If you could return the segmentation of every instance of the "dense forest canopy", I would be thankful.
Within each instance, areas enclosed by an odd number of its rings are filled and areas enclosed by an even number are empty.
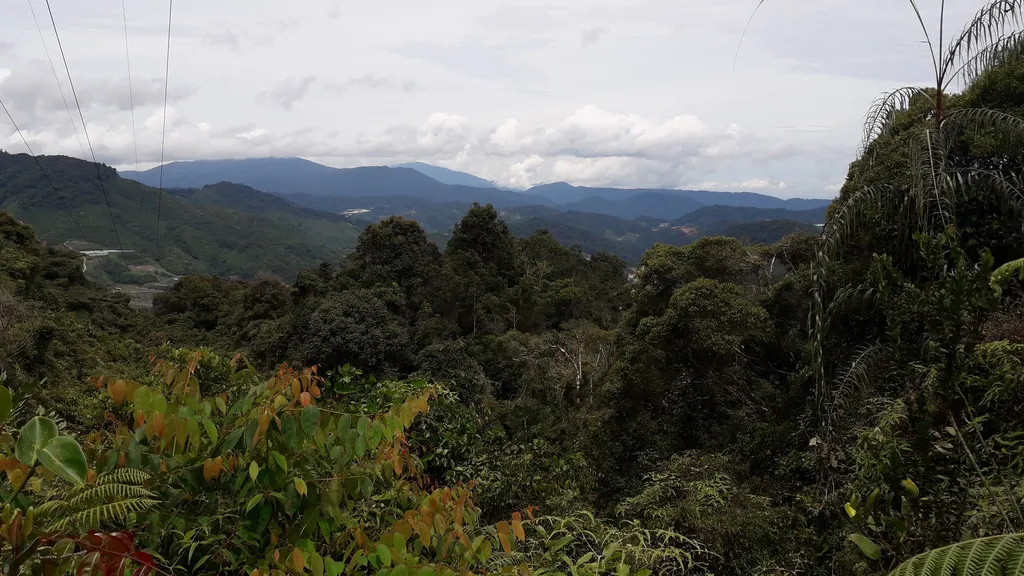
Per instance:
[[[7,214],[0,214],[0,567],[5,574],[417,574],[629,574],[1018,575],[1024,565],[1024,197],[1020,183],[1024,141],[1024,69],[1019,32],[1023,9],[1017,1],[996,0],[947,46],[936,47],[936,87],[885,94],[870,113],[865,144],[821,233],[792,233],[768,243],[713,234],[680,246],[657,242],[641,255],[633,278],[620,255],[566,247],[544,226],[517,237],[494,206],[474,204],[461,215],[441,249],[416,220],[393,215],[363,227],[350,252],[304,267],[286,280],[265,274],[245,281],[212,274],[183,274],[146,315],[85,277],[76,252],[39,242],[36,231]],[[291,219],[299,207],[259,196],[265,218]],[[695,217],[728,228],[736,212],[708,209]],[[225,184],[219,202],[240,190]]]

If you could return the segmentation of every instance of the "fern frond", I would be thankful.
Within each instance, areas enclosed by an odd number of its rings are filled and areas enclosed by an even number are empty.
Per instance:
[[[884,93],[876,97],[865,117],[861,147],[862,154],[866,151],[870,143],[890,131],[893,118],[900,113],[909,109],[914,99],[923,97],[934,104],[934,101],[928,93],[919,87],[907,86]]]
[[[822,237],[826,251],[829,256],[837,254],[843,242],[860,229],[868,208],[878,208],[882,206],[882,198],[894,190],[891,186],[886,185],[878,187],[865,187],[855,192],[843,205],[836,214],[824,227]]]
[[[153,478],[150,474],[142,470],[133,468],[122,468],[97,476],[96,485],[102,485],[112,483],[141,485]]]
[[[942,65],[944,75],[948,76],[991,46],[995,45],[1005,36],[1007,31],[1024,27],[1024,0],[991,0],[987,5],[977,12],[973,19],[964,28],[956,39],[950,44]]]
[[[146,498],[137,498],[114,502],[90,508],[66,517],[51,527],[55,530],[62,532],[71,527],[77,527],[83,529],[99,527],[103,523],[126,520],[131,514],[143,512],[159,504],[157,500]]]
[[[67,502],[60,500],[51,500],[44,503],[37,507],[35,513],[37,518],[44,519],[57,515],[63,514],[67,510],[68,506]]]
[[[891,576],[928,576],[932,575],[953,576],[1024,576],[1024,534],[1010,534],[970,540],[926,552],[908,560],[891,572]]]
[[[68,500],[67,505],[72,508],[76,508],[100,502],[145,498],[156,498],[153,493],[143,487],[124,484],[108,483],[89,488]]]
[[[1014,274],[1017,274],[1020,279],[1024,280],[1024,257],[1004,264],[995,270],[991,275],[990,284],[993,290],[997,295],[1001,295],[1004,288]]]

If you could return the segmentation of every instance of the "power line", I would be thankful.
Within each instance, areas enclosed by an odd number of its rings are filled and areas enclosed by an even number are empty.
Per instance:
[[[126,10],[126,1],[122,0],[122,9],[124,26],[125,46],[127,67],[131,115],[132,120],[133,144],[135,157],[136,177],[138,177],[139,171],[139,165],[137,144],[136,125],[134,110],[134,104],[130,58],[128,28]]]
[[[159,243],[160,227],[162,204],[162,196],[164,160],[168,88],[169,76],[169,62],[171,42],[171,30],[173,7],[173,0],[169,0],[167,44],[165,67],[165,76],[164,99],[163,116],[161,138],[161,148],[158,189],[158,206],[156,236],[156,247],[159,254]]]
[[[0,104],[10,121],[21,138],[30,155],[35,161],[43,176],[59,200],[64,209],[80,235],[84,242],[87,238],[69,208],[65,200],[60,194],[46,172],[38,158],[34,153],[27,140],[1,99]]]
[[[82,141],[68,103],[50,54],[40,26],[31,0],[26,0],[29,6],[42,44],[51,69],[52,73],[61,95],[70,121],[81,149],[82,154],[84,159],[86,152]]]
[[[87,127],[81,108],[62,46],[52,12],[49,0],[45,0],[46,4],[68,79],[80,118],[93,161],[100,189],[105,203],[108,209],[108,212],[119,248],[122,261],[127,265],[124,255],[124,248],[117,230],[116,224],[102,178],[91,140],[88,134]]]

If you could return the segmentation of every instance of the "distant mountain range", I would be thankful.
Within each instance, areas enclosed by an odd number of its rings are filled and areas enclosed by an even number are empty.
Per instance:
[[[290,281],[299,270],[327,261],[337,262],[355,243],[364,222],[352,222],[338,215],[299,207],[273,195],[232,184],[215,185],[200,190],[164,191],[161,198],[157,189],[121,177],[111,167],[99,166],[104,191],[111,206],[108,212],[93,163],[62,156],[41,156],[37,157],[62,199],[58,199],[30,155],[0,152],[0,208],[32,226],[40,238],[56,245],[73,240],[95,248],[118,249],[135,250],[130,259],[156,260],[173,274],[203,273],[250,278],[261,273],[273,273]],[[75,222],[60,204],[63,198]],[[118,227],[116,236],[111,222],[111,214]],[[159,240],[157,233],[158,203],[160,216]]]
[[[831,202],[827,199],[782,199],[758,193],[662,189],[627,189],[579,187],[564,183],[544,184],[519,192],[502,189],[485,180],[469,174],[420,163],[414,163],[391,167],[333,168],[299,158],[257,158],[236,160],[211,160],[169,163],[163,167],[163,184],[165,188],[196,188],[225,181],[249,186],[262,191],[292,197],[311,197],[360,199],[364,209],[374,209],[381,200],[392,201],[397,198],[436,203],[492,203],[498,208],[533,205],[556,206],[562,209],[605,214],[626,218],[648,216],[672,220],[705,206],[718,205],[757,208],[800,210],[824,207]],[[159,167],[139,173],[124,171],[121,175],[155,187],[160,183]],[[343,201],[352,209],[351,202]]]
[[[304,194],[314,196],[343,197],[373,197],[410,196],[440,202],[449,201],[490,203],[501,206],[549,203],[520,193],[491,188],[446,184],[410,168],[378,166],[337,169],[299,158],[258,158],[253,159],[176,162],[164,165],[162,181],[164,188],[196,188],[221,182],[243,184],[262,191],[277,194]],[[160,182],[160,167],[141,172],[123,171],[122,177],[136,180],[150,186],[158,186]]]
[[[298,270],[326,262],[338,262],[353,245],[365,224],[396,214],[419,222],[435,242],[444,245],[450,231],[474,202],[495,202],[503,219],[518,236],[548,229],[561,244],[580,247],[585,253],[612,252],[634,264],[654,242],[684,245],[706,235],[728,235],[753,243],[771,243],[792,232],[816,233],[825,216],[827,201],[786,201],[762,195],[648,190],[584,189],[563,185],[554,189],[585,191],[583,198],[560,204],[531,190],[525,193],[439,182],[413,169],[379,167],[339,170],[298,159],[181,163],[165,166],[165,189],[162,194],[151,185],[152,171],[137,175],[143,183],[122,177],[109,166],[98,167],[118,232],[115,237],[93,164],[64,156],[37,157],[74,217],[73,222],[29,155],[0,153],[0,208],[33,226],[40,237],[52,243],[78,241],[94,248],[116,249],[120,243],[144,261],[155,261],[173,274],[200,273],[247,277],[269,272],[290,281]],[[274,192],[220,178],[254,181],[263,180]],[[301,186],[290,186],[286,174],[311,174]],[[762,203],[768,207],[701,204],[706,201]],[[158,204],[160,216],[159,241],[157,235]]]
[[[411,169],[417,171],[444,184],[457,185],[484,188],[497,188],[494,183],[468,173],[453,170],[420,162],[413,162],[411,163],[400,164],[394,167]]]

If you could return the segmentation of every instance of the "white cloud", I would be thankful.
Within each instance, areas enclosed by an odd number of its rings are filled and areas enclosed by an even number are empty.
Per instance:
[[[891,87],[927,81],[930,63],[920,47],[914,14],[903,4],[884,0],[832,0],[822,3],[783,2],[766,5],[752,24],[734,70],[732,57],[751,9],[749,0],[698,2],[546,0],[542,3],[495,3],[454,0],[345,3],[329,0],[282,3],[265,0],[221,0],[217,2],[175,4],[166,151],[167,159],[301,155],[339,166],[421,160],[451,166],[517,186],[565,178],[577,184],[690,187],[703,182],[743,185],[776,194],[823,196],[844,176],[858,141],[863,114],[876,94]],[[134,158],[121,11],[117,3],[64,3],[53,5],[89,131],[101,160],[116,164]],[[9,70],[0,93],[35,149],[45,153],[82,154],[26,5],[14,3],[0,21],[0,75]],[[150,164],[160,158],[167,5],[139,3],[128,14],[140,162]],[[950,24],[960,25],[977,9],[978,0],[946,0]],[[922,6],[927,23],[936,23],[937,7]],[[4,118],[0,118],[0,140],[14,133]],[[71,96],[58,59],[58,71],[70,102]],[[43,30],[52,53],[55,39]]]
[[[600,42],[602,37],[609,32],[608,28],[600,26],[588,28],[581,33],[581,40],[580,42],[581,46],[586,47]]]
[[[531,156],[510,166],[496,181],[498,185],[516,189],[525,189],[538,182],[534,175],[539,168],[544,164],[544,159],[538,156]]]
[[[772,180],[761,178],[755,178],[740,183],[735,187],[740,190],[781,190],[786,188],[785,182]]]
[[[269,90],[265,90],[257,94],[257,101],[263,104],[279,106],[286,110],[290,110],[294,104],[304,99],[309,92],[312,85],[315,80],[315,76],[309,75],[299,78],[292,77],[285,79]]]

